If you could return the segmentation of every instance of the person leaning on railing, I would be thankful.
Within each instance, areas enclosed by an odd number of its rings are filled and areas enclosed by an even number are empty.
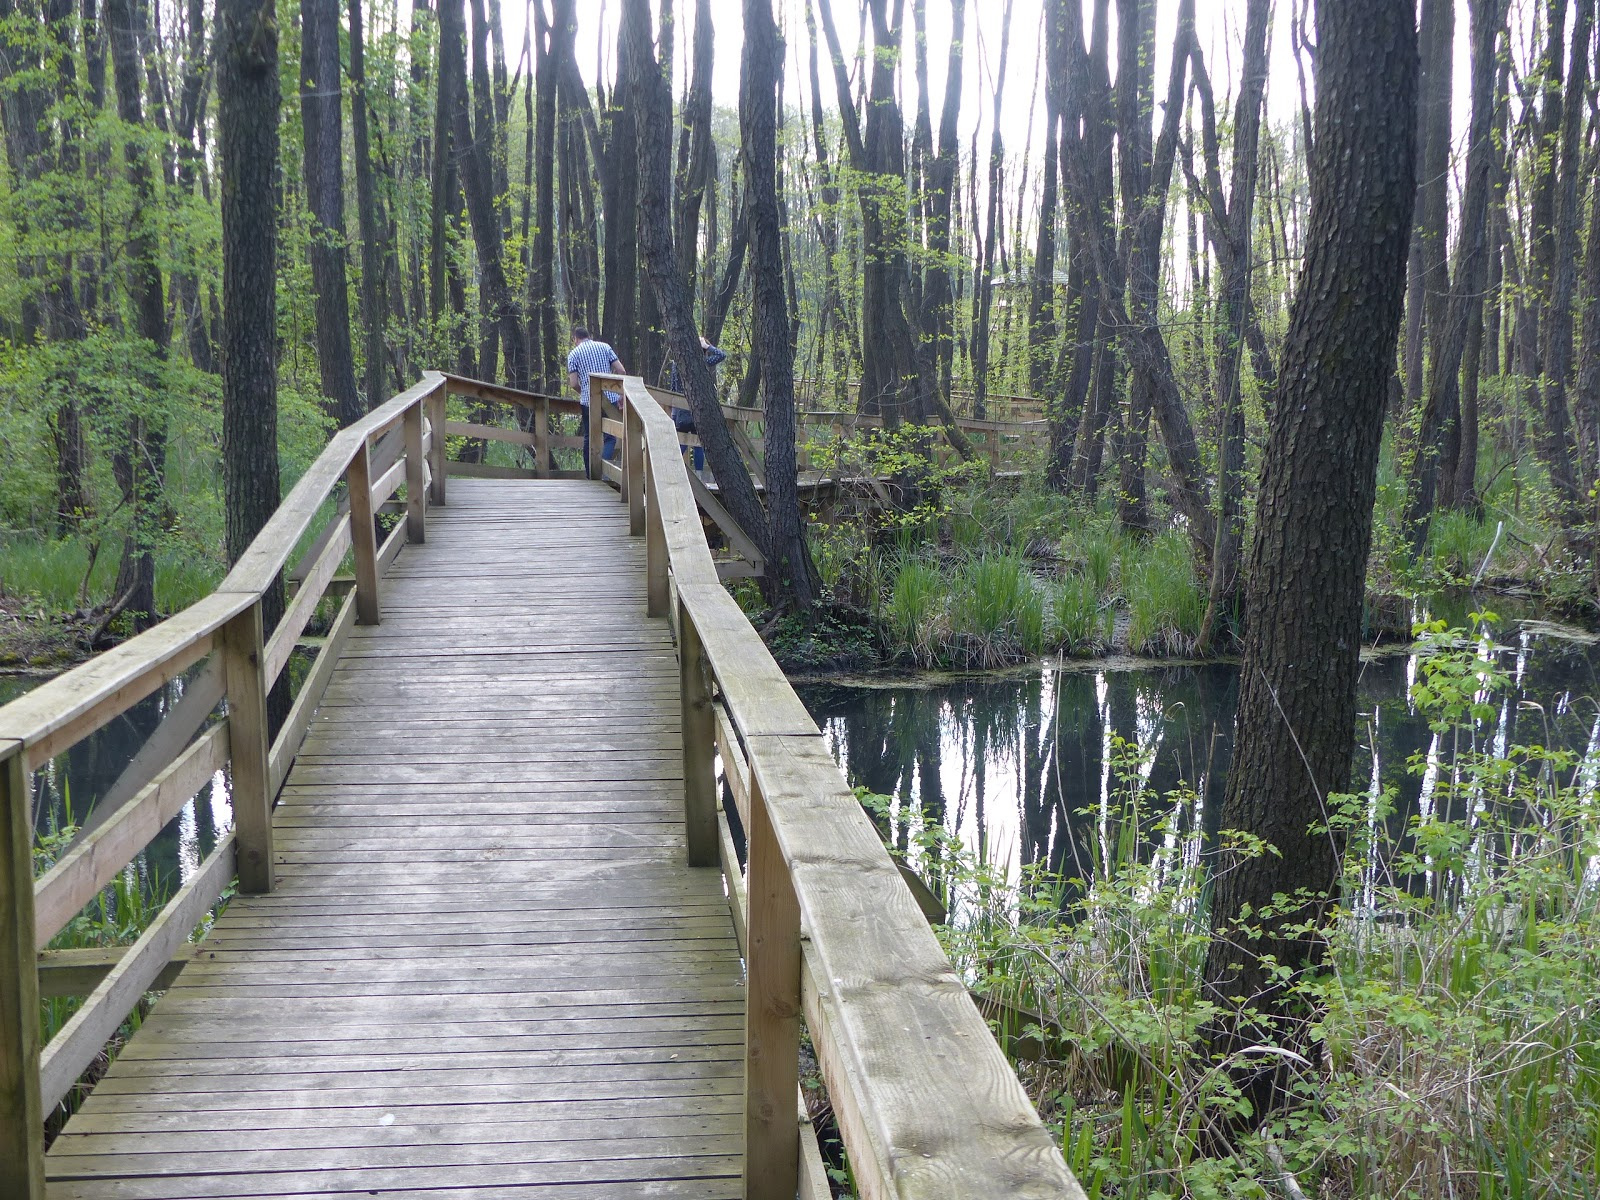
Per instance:
[[[609,344],[592,338],[586,328],[579,326],[573,330],[574,345],[568,356],[567,362],[569,385],[576,392],[583,407],[579,422],[578,437],[586,448],[588,442],[590,411],[590,376],[595,373],[619,375],[625,372],[624,366]],[[616,438],[608,433],[603,436],[602,458],[609,461],[614,457]],[[609,391],[602,394],[620,407],[621,395]],[[586,451],[585,460],[587,470],[588,457]]]
[[[696,433],[693,415],[689,409],[673,407],[671,414],[677,431],[681,433]],[[726,360],[727,354],[703,336],[699,338],[707,366],[713,369]],[[684,388],[676,359],[669,362],[669,389],[683,395]],[[698,473],[704,470],[704,451],[699,445],[693,449],[693,469]]]

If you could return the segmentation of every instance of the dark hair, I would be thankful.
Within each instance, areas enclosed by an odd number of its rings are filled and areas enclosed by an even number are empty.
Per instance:
[[[581,326],[573,328],[573,336],[575,340],[583,340],[587,339],[591,336],[589,330]]]

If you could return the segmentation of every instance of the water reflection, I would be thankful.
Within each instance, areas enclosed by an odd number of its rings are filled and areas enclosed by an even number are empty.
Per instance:
[[[45,764],[35,764],[32,799],[35,831],[45,838],[69,827],[92,829],[111,814],[100,802],[113,793],[126,768],[184,695],[189,679],[174,680],[65,752]],[[129,867],[142,890],[153,901],[169,895],[186,881],[233,823],[227,771],[221,771],[167,824]],[[0,706],[28,692],[39,680],[10,677],[0,678]]]
[[[1023,867],[1036,863],[1066,876],[1092,877],[1095,854],[1105,867],[1121,838],[1137,837],[1142,860],[1157,863],[1191,854],[1215,828],[1230,760],[1237,693],[1235,666],[1149,666],[1124,670],[1085,670],[1075,665],[1000,679],[971,678],[929,687],[810,685],[799,690],[852,783],[894,798],[882,818],[886,838],[915,861],[926,856],[924,833],[940,821],[989,864],[1015,881]],[[1493,799],[1472,796],[1454,775],[1453,747],[1434,733],[1409,697],[1420,667],[1415,653],[1368,660],[1360,678],[1351,789],[1378,795],[1393,788],[1393,808],[1372,804],[1368,816],[1399,846],[1415,814],[1471,821],[1470,807]],[[1532,624],[1480,647],[1512,681],[1483,732],[1484,747],[1504,756],[1509,745],[1534,743],[1580,754],[1576,779],[1592,789],[1600,774],[1600,648],[1547,634]],[[1131,830],[1114,798],[1131,793],[1150,798]],[[1155,802],[1180,788],[1191,794],[1175,808]],[[1120,740],[1140,747],[1136,758],[1116,749]],[[1414,756],[1424,769],[1407,769]]]

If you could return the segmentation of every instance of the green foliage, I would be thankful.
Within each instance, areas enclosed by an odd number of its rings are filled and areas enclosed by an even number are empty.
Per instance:
[[[1090,1196],[1274,1197],[1282,1194],[1274,1153],[1308,1194],[1377,1200],[1596,1195],[1600,1156],[1600,1019],[1592,997],[1600,958],[1600,901],[1593,882],[1600,841],[1596,759],[1503,739],[1505,676],[1490,653],[1493,614],[1473,614],[1474,628],[1423,627],[1421,664],[1411,697],[1435,734],[1434,750],[1411,763],[1425,797],[1412,819],[1397,821],[1393,792],[1331,797],[1327,832],[1344,846],[1342,895],[1322,931],[1329,949],[1326,971],[1291,979],[1295,996],[1315,1017],[1302,1041],[1258,1044],[1253,1053],[1290,1064],[1294,1105],[1264,1118],[1253,1113],[1201,1036],[1217,1012],[1199,986],[1211,933],[1207,901],[1210,846],[1200,834],[1200,801],[1186,786],[1158,796],[1147,787],[1148,756],[1138,745],[1112,739],[1107,802],[1074,815],[1066,868],[1058,875],[1033,867],[1016,877],[888,798],[864,800],[881,822],[922,821],[909,843],[916,867],[945,895],[951,916],[939,934],[975,992],[1001,1003],[997,1031]],[[1220,831],[1240,869],[1273,849],[1257,839]],[[1242,1117],[1229,1154],[1215,1153],[1217,1129]]]
[[[1157,655],[1183,655],[1192,653],[1203,622],[1207,601],[1205,589],[1195,570],[1191,550],[1181,534],[1170,531],[1128,549],[1121,560],[1120,573],[1129,616],[1128,645],[1133,652]]]

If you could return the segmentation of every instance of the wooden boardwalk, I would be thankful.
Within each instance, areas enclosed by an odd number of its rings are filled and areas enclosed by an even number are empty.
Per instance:
[[[430,513],[427,543],[406,547],[385,578],[382,623],[354,629],[285,786],[275,816],[277,889],[236,898],[46,1157],[50,1199],[391,1195],[607,1200],[613,1197],[728,1199],[742,1194],[744,1001],[741,963],[720,870],[686,868],[678,667],[666,622],[645,617],[645,552],[613,490],[582,481],[493,482],[453,480],[449,506]]]

